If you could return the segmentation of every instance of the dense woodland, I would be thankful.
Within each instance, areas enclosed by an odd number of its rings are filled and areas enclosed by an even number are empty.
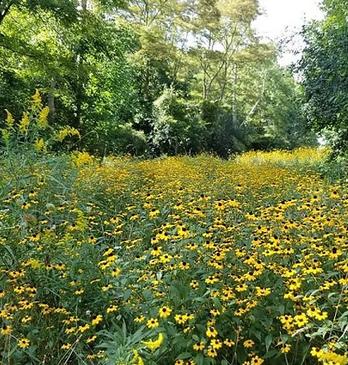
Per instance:
[[[308,25],[303,32],[307,44],[301,63],[291,70],[280,67],[277,61],[279,50],[275,44],[262,42],[256,35],[252,24],[261,11],[257,0],[137,0],[133,1],[103,0],[88,1],[64,0],[0,0],[0,108],[4,121],[8,109],[16,120],[20,120],[35,89],[39,89],[50,109],[49,120],[52,127],[71,126],[80,131],[80,137],[66,144],[66,148],[78,148],[100,155],[120,153],[153,156],[161,154],[193,154],[206,151],[226,157],[232,153],[254,149],[291,148],[316,142],[315,134],[325,129],[326,139],[333,141],[336,150],[343,150],[347,141],[347,68],[347,0],[325,0],[323,5],[327,14],[326,20]]]

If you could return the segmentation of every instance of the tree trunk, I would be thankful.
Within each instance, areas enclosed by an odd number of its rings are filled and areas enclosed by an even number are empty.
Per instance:
[[[50,112],[50,119],[54,124],[55,120],[56,112],[55,104],[55,100],[54,91],[56,86],[56,82],[53,80],[51,80],[50,84],[50,88],[48,94],[48,105]]]
[[[75,99],[76,107],[74,124],[73,126],[78,129],[80,129],[81,121],[82,116],[81,115],[82,110],[83,94],[83,84],[82,69],[83,67],[81,54],[78,53],[76,56],[76,70],[77,68],[76,82]]]
[[[4,19],[8,13],[11,7],[15,2],[15,0],[10,0],[12,1],[0,1],[0,25],[1,25]]]
[[[81,0],[81,5],[82,11],[86,11],[87,9],[87,0]]]
[[[234,64],[233,69],[233,86],[232,105],[232,111],[233,125],[236,126],[238,117],[237,114],[237,85],[238,79],[237,66],[238,65]]]
[[[79,45],[77,50],[75,59],[77,72],[76,77],[75,101],[76,105],[75,117],[73,123],[73,127],[79,130],[81,125],[82,113],[82,106],[84,94],[83,66],[83,50],[82,52]],[[82,17],[81,22],[83,22],[83,18],[84,14],[87,10],[87,0],[81,0],[80,3],[81,7]]]

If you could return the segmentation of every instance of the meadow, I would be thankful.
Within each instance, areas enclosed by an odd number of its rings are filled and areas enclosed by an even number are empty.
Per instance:
[[[0,0],[0,365],[348,365],[348,92],[348,0],[277,1],[235,0]],[[256,28],[264,21],[268,34]],[[321,143],[327,148],[313,148]],[[310,21],[319,12],[320,18]]]
[[[67,364],[186,364],[348,364],[348,259],[347,254],[348,190],[344,184],[330,183],[318,175],[314,167],[325,157],[325,150],[300,149],[292,152],[273,151],[269,153],[251,152],[229,161],[206,155],[195,157],[169,157],[152,160],[138,160],[126,157],[109,157],[101,160],[82,152],[62,156],[14,154],[1,161],[0,180],[0,237],[1,267],[0,310],[1,325],[0,334],[1,364],[38,364],[60,365]]]

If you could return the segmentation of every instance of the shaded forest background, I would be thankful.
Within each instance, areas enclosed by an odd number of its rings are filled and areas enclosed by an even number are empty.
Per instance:
[[[262,42],[251,25],[261,11],[257,0],[136,0],[132,1],[104,0],[87,1],[61,0],[0,0],[0,109],[4,120],[8,109],[16,120],[21,120],[35,88],[39,89],[49,109],[49,120],[52,127],[72,126],[80,132],[80,137],[74,136],[64,145],[66,149],[81,149],[100,155],[123,153],[152,156],[163,154],[194,154],[208,151],[226,157],[233,153],[253,149],[292,148],[302,145],[316,144],[318,133],[324,136],[339,156],[346,152],[348,140],[348,53],[347,0],[325,0],[323,5],[326,15],[325,20],[307,25],[303,31],[306,46],[301,62],[291,69],[282,68],[277,61],[279,51],[275,44]]]

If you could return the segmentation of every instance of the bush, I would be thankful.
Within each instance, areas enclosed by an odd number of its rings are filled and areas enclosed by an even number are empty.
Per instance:
[[[153,130],[149,140],[157,152],[171,155],[180,154],[194,154],[205,150],[206,130],[206,126],[200,117],[199,108],[195,105],[186,101],[182,98],[172,89],[165,89],[163,93],[154,103],[154,113],[152,126]]]
[[[130,123],[120,124],[111,121],[111,122],[98,123],[91,132],[86,134],[83,138],[84,146],[92,153],[101,156],[112,154],[129,154],[139,156],[145,154],[147,150],[147,143],[145,134],[141,131],[137,131]]]

